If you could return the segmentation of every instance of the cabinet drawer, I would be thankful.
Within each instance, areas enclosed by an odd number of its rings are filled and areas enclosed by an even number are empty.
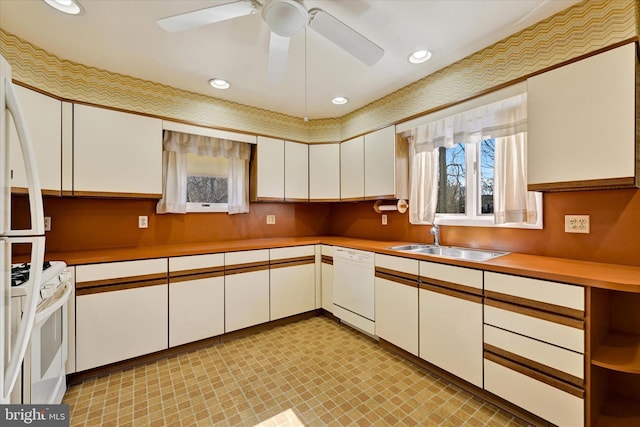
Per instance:
[[[485,300],[484,313],[484,323],[488,324],[539,340],[584,354],[584,323],[573,319],[564,319],[558,316],[548,315],[508,304]],[[568,320],[572,325],[558,323],[554,320],[561,321]],[[538,314],[549,319],[540,318]],[[498,304],[501,308],[491,305]]]
[[[375,254],[375,265],[377,270],[379,267],[390,272],[392,271],[404,273],[410,276],[414,276],[417,280],[419,272],[419,261],[412,259],[380,254]]]
[[[237,266],[244,264],[248,264],[258,262],[269,262],[269,249],[263,249],[261,250],[255,250],[234,252],[230,252],[225,254],[225,267],[230,266],[232,267]]]
[[[123,279],[121,281],[127,281],[127,278],[142,276],[162,274],[166,276],[167,270],[167,258],[156,259],[116,262],[99,264],[81,265],[76,267],[76,282],[83,282],[98,281],[114,279]]]
[[[502,297],[497,297],[496,299],[508,300],[508,296],[520,298],[530,301],[529,306],[536,306],[530,302],[538,302],[549,306],[549,310],[561,313],[564,311],[557,307],[565,307],[571,310],[564,314],[582,318],[585,307],[585,292],[583,287],[579,286],[536,279],[527,278],[491,272],[485,272],[484,283],[486,293],[490,298],[492,293],[498,293]],[[544,305],[538,308],[545,309]]]
[[[515,358],[522,358],[527,360],[532,367],[563,379],[578,386],[584,386],[584,358],[582,354],[571,351],[536,340],[501,329],[488,325],[484,325],[484,337],[485,349],[500,354],[504,352],[509,353]]]
[[[512,403],[561,427],[566,426],[572,427],[584,425],[584,399],[566,391],[562,390],[526,374],[526,370],[521,370],[516,367],[512,369],[496,361],[487,359],[485,353],[484,366],[484,388],[488,391],[507,400]]]
[[[304,257],[315,256],[315,245],[306,245],[304,246],[300,246],[281,248],[270,249],[270,259],[271,261],[287,259],[292,258]]]
[[[224,267],[224,253],[218,253],[216,254],[210,254],[178,257],[169,258],[169,272],[183,272],[191,270],[197,270],[206,269],[214,267]]]
[[[423,281],[429,283],[434,280],[437,281],[450,283],[478,289],[483,289],[483,271],[435,263],[422,261],[420,263],[420,275]]]

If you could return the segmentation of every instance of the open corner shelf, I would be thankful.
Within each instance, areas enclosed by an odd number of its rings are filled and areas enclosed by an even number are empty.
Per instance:
[[[610,332],[596,350],[591,360],[592,364],[604,368],[621,372],[635,374],[640,374],[640,335],[621,332]]]
[[[597,427],[635,427],[640,425],[640,401],[632,399],[622,396],[614,394],[608,397],[603,406],[597,423]]]

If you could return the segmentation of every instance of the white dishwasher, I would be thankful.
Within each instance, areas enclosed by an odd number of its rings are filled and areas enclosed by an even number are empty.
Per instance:
[[[333,287],[334,309],[333,314],[344,322],[371,335],[375,335],[375,325],[374,280],[375,270],[373,253],[351,249],[341,248],[336,248],[333,257]]]

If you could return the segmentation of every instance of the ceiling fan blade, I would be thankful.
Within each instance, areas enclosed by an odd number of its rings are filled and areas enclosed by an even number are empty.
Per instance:
[[[268,57],[267,76],[267,81],[272,84],[280,83],[283,80],[286,69],[288,53],[290,38],[281,36],[271,31],[270,37]]]
[[[219,5],[207,8],[185,13],[159,19],[157,22],[160,27],[169,32],[177,32],[187,30],[206,25],[243,16],[255,13],[258,9],[257,5],[251,0],[241,0],[233,2]]]
[[[336,18],[323,10],[318,8],[313,8],[309,10],[310,21],[309,27],[367,65],[371,66],[378,62],[384,55],[384,50],[379,46]]]

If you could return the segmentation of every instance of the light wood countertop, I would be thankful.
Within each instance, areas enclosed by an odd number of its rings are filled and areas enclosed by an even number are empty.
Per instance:
[[[312,236],[308,237],[291,237],[220,241],[204,243],[194,243],[116,248],[47,253],[46,258],[52,260],[63,260],[69,265],[75,265],[192,255],[306,245],[311,244],[323,244],[346,247],[379,253],[490,271],[613,290],[640,293],[640,267],[575,260],[514,253],[481,262],[457,260],[435,256],[414,254],[390,250],[389,247],[409,243],[401,241],[379,241],[331,236]]]

